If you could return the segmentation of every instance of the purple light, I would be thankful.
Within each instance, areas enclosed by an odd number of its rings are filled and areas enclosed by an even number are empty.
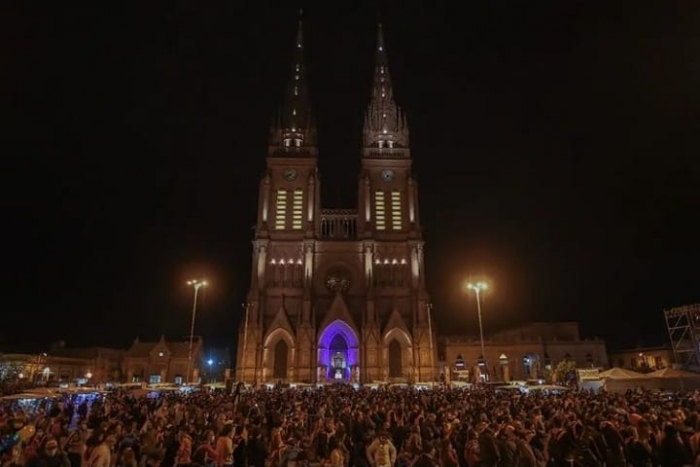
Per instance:
[[[319,337],[318,358],[319,365],[326,366],[331,365],[331,357],[329,349],[331,342],[336,335],[341,335],[347,344],[348,348],[347,357],[347,365],[355,367],[358,363],[359,341],[355,332],[345,321],[337,320],[329,324],[324,330]]]

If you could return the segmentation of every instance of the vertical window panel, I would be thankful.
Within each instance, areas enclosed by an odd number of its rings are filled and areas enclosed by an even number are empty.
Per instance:
[[[287,199],[287,191],[283,189],[277,189],[276,201],[275,230],[286,230]]]
[[[293,194],[292,217],[292,230],[302,230],[303,206],[303,189],[295,189]]]
[[[377,230],[386,230],[386,221],[385,200],[384,191],[375,191],[375,225]]]
[[[402,221],[402,211],[401,192],[397,190],[391,192],[392,228],[394,230],[401,230],[403,226]]]

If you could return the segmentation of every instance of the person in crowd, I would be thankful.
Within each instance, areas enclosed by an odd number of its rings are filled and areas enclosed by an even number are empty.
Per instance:
[[[427,442],[423,447],[422,452],[412,465],[415,467],[439,467],[439,464],[435,458],[435,445],[431,442]]]
[[[248,467],[266,467],[265,461],[267,457],[267,449],[260,428],[256,427],[249,432],[249,439],[246,447],[247,451],[246,454],[248,461]]]
[[[369,461],[371,467],[393,467],[396,460],[396,449],[390,441],[386,432],[381,432],[375,440],[367,449],[367,458]]]
[[[213,430],[210,429],[205,431],[204,436],[203,436],[192,457],[193,465],[204,467],[215,467],[217,456],[215,445],[216,437]]]
[[[192,439],[189,434],[187,428],[184,427],[180,429],[179,440],[179,445],[176,457],[176,465],[179,467],[189,467],[192,463]]]
[[[65,453],[61,451],[58,441],[52,437],[46,439],[38,453],[27,465],[27,467],[70,467],[70,461]]]
[[[66,446],[67,455],[71,463],[71,467],[82,467],[83,458],[86,451],[86,443],[89,435],[87,427],[83,422],[76,429],[71,432],[67,439]]]
[[[89,458],[87,464],[88,467],[112,467],[112,451],[117,442],[116,436],[111,435],[106,437],[99,445],[92,450]]]
[[[116,467],[138,467],[138,463],[136,459],[136,454],[131,447],[126,447],[121,453],[117,462]]]
[[[332,438],[329,444],[330,457],[329,462],[329,467],[345,467],[344,453],[340,446],[337,438]]]
[[[217,467],[232,467],[234,462],[233,455],[233,442],[232,437],[233,425],[227,424],[222,429],[216,443],[216,463]]]

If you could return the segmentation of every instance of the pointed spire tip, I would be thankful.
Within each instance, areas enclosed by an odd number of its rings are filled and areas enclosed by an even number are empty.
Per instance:
[[[377,38],[377,46],[378,52],[384,52],[384,43],[383,32],[382,23],[380,22],[378,23]]]

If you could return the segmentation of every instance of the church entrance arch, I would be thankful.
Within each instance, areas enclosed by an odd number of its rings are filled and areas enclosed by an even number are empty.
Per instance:
[[[341,334],[336,334],[330,344],[331,364],[329,370],[329,378],[336,381],[343,381],[349,379],[348,371],[349,369],[347,364],[348,356],[348,347],[347,343]]]
[[[383,362],[385,369],[385,379],[391,382],[409,382],[415,376],[415,370],[413,356],[412,340],[408,333],[403,329],[395,326],[384,334],[384,351]]]
[[[284,339],[280,339],[275,346],[274,351],[273,378],[278,379],[287,379],[287,374],[288,346]]]
[[[389,377],[394,378],[403,376],[402,363],[402,350],[401,345],[396,339],[392,339],[389,345],[388,351],[389,363]]]
[[[264,341],[263,358],[263,381],[268,382],[287,382],[294,377],[290,370],[293,365],[293,360],[295,348],[294,338],[290,332],[282,328],[277,328],[268,335]]]
[[[359,342],[356,332],[345,321],[337,320],[329,324],[320,335],[318,345],[318,351],[319,379],[331,382],[354,382],[359,371]]]

